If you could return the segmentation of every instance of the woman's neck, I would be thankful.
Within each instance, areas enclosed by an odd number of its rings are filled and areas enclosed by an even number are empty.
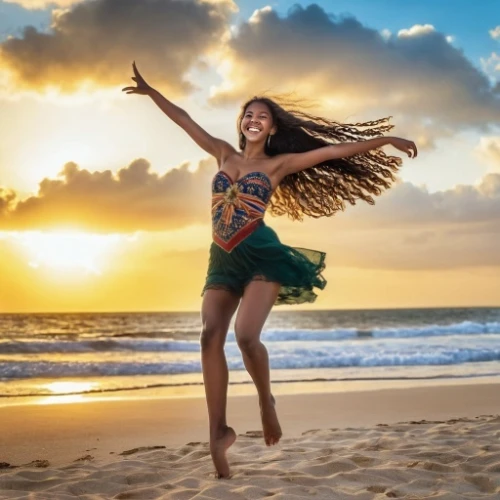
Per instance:
[[[244,149],[241,154],[244,159],[248,161],[255,160],[266,159],[269,157],[265,153],[262,144],[253,144],[247,142]]]

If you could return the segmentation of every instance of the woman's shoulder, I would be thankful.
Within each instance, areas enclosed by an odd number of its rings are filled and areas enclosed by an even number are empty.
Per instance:
[[[236,154],[239,154],[237,150],[229,143],[225,141],[223,141],[223,146],[221,150],[221,154],[219,159],[218,157],[218,165],[219,169],[223,168],[223,165],[227,163],[228,159],[229,159]]]

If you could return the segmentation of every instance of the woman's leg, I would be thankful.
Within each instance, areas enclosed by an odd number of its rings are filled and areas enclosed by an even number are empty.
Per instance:
[[[258,391],[265,442],[269,446],[277,443],[282,434],[275,408],[275,401],[270,389],[270,370],[267,350],[260,340],[260,335],[265,322],[278,294],[280,287],[279,283],[256,280],[251,282],[245,289],[237,315],[235,323],[235,330],[236,338],[242,354],[245,366],[252,378]]]
[[[209,417],[210,435],[210,450],[215,467],[220,477],[229,477],[229,467],[226,457],[226,451],[235,441],[236,435],[233,429],[227,426],[226,417],[226,411],[228,376],[228,370],[224,350],[224,345],[230,321],[239,304],[239,298],[229,291],[208,289],[204,293],[201,313],[202,321],[202,330],[200,339],[203,376]]]

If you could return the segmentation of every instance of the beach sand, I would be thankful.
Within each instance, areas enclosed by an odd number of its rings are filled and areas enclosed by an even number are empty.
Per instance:
[[[255,499],[268,498],[290,500],[302,498],[359,500],[392,498],[419,499],[500,499],[500,383],[474,383],[347,392],[277,395],[277,406],[284,434],[279,444],[269,448],[263,443],[256,396],[229,397],[227,422],[235,428],[239,438],[228,454],[232,475],[230,480],[216,480],[208,449],[206,405],[203,398],[105,400],[82,403],[7,406],[0,409],[0,498],[80,499]]]

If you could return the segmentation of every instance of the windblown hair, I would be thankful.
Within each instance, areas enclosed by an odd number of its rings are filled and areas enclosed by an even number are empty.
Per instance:
[[[387,155],[379,148],[367,152],[340,159],[329,160],[285,177],[274,192],[270,202],[270,210],[273,215],[287,215],[294,220],[302,220],[304,215],[316,218],[334,215],[337,211],[345,209],[345,201],[353,205],[360,199],[374,205],[373,195],[378,196],[396,180],[394,174],[402,164],[401,158]],[[345,124],[307,113],[296,101],[281,97],[252,97],[244,104],[237,122],[240,149],[244,150],[247,140],[241,132],[240,126],[247,108],[252,102],[261,102],[268,106],[278,131],[271,137],[269,148],[266,140],[265,153],[270,156],[286,153],[296,153],[308,151],[332,144],[360,141],[382,136],[395,126],[388,123],[389,117],[363,123]]]

